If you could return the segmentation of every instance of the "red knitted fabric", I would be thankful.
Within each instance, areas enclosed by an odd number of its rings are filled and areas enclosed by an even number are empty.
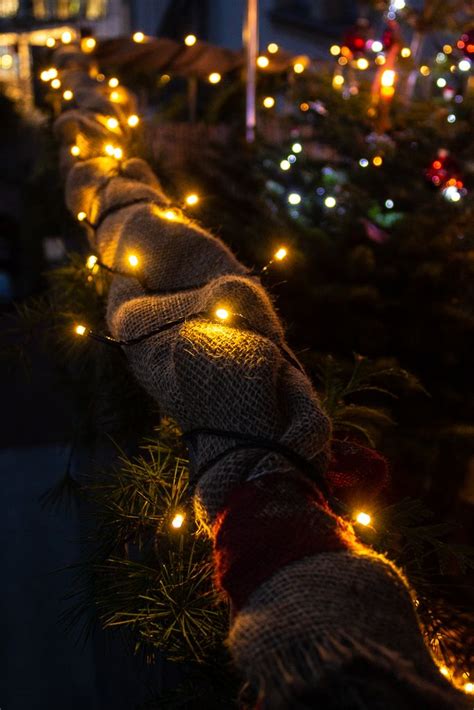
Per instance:
[[[390,478],[389,469],[387,461],[383,456],[373,449],[364,446],[352,440],[341,440],[333,439],[331,446],[331,458],[326,476],[327,481],[337,497],[343,500],[350,498],[354,503],[354,496],[366,501],[371,497],[378,494],[380,490],[388,485]]]
[[[228,594],[236,610],[242,607],[251,593],[276,572],[290,563],[318,553],[348,549],[353,541],[352,529],[342,520],[334,515],[322,500],[319,492],[312,482],[300,476],[275,474],[263,476],[247,483],[235,490],[229,499],[226,508],[217,520],[214,529],[214,542],[217,585]]]

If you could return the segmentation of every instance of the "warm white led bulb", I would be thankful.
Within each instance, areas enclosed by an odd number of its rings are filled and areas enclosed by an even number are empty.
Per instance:
[[[173,528],[178,529],[182,527],[185,518],[183,514],[179,513],[177,513],[173,518],[171,525]]]
[[[371,521],[371,516],[365,512],[359,512],[356,516],[356,521],[360,524],[364,526],[366,526],[370,525]]]

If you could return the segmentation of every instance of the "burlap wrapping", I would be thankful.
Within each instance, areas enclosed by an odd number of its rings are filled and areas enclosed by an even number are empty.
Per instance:
[[[126,257],[133,252],[140,260],[138,277],[114,276],[106,310],[111,336],[124,341],[148,335],[167,323],[184,318],[185,322],[124,348],[132,370],[147,392],[158,401],[162,411],[176,420],[185,433],[199,428],[234,431],[282,443],[312,463],[315,470],[323,472],[331,426],[308,379],[288,353],[280,321],[264,288],[221,242],[177,209],[169,220],[169,202],[149,167],[139,159],[122,162],[102,156],[102,117],[91,127],[91,108],[123,120],[131,103],[126,101],[119,111],[104,102],[104,91],[85,76],[82,83],[75,72],[75,109],[58,120],[57,131],[64,144],[63,168],[67,170],[66,201],[73,214],[84,211],[89,222],[101,225],[88,231],[91,246],[105,264],[119,271],[131,271]],[[266,695],[266,707],[316,707],[307,698],[308,688],[317,691],[335,672],[334,689],[356,661],[366,664],[355,680],[344,684],[353,704],[337,701],[334,707],[383,708],[382,695],[395,686],[400,698],[415,698],[424,708],[462,707],[462,700],[440,676],[424,646],[406,584],[398,572],[381,557],[353,552],[321,554],[287,566],[256,590],[235,620],[228,642],[236,662],[256,691]],[[281,453],[249,447],[222,457],[197,481],[196,510],[205,526],[210,530],[228,495],[240,482],[269,473],[292,471],[293,465]],[[191,468],[194,473],[237,442],[231,438],[201,433],[190,448]],[[81,132],[87,145],[86,160],[74,161],[67,151],[73,130]],[[213,315],[217,307],[226,307],[233,315],[224,323]],[[381,695],[370,700],[371,677],[379,682]],[[122,144],[126,150],[126,128],[122,126]]]

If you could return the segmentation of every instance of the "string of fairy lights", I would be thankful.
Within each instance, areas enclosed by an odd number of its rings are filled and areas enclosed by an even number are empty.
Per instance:
[[[230,305],[218,303],[213,308],[165,323],[153,331],[129,340],[122,341],[94,331],[81,322],[74,325],[74,333],[80,337],[87,337],[122,350],[184,323],[192,319],[204,318],[227,326],[254,329],[243,314],[234,311]],[[130,250],[125,256],[123,268],[116,268],[104,263],[97,254],[90,254],[86,260],[85,267],[90,279],[101,269],[120,277],[136,279],[145,292],[161,293],[150,286],[142,269],[143,256]],[[117,176],[126,157],[123,145],[118,145],[115,139],[117,134],[126,135],[119,119],[113,116],[93,114],[97,121],[111,133],[111,139],[103,144],[101,154],[117,161]],[[201,198],[197,192],[189,192],[179,206],[156,206],[158,217],[170,221],[190,220],[188,212],[199,205]],[[56,90],[63,89],[64,110],[71,107],[74,97],[73,90],[63,86],[57,68],[51,67],[41,72],[40,78]],[[277,264],[288,258],[287,246],[279,246],[268,261],[260,270],[246,272],[249,277],[263,277]],[[122,103],[123,96],[120,90],[120,80],[116,77],[107,78],[102,74],[96,74],[97,82],[107,83],[108,97],[112,103]],[[291,147],[291,153],[280,162],[280,170],[289,171],[303,149],[301,143],[295,141]],[[366,511],[356,511],[351,517],[353,523],[367,529],[375,530],[372,515]],[[173,511],[170,520],[170,527],[174,530],[181,530],[186,520],[186,512],[181,509]],[[76,160],[87,160],[87,152],[83,155],[78,135],[69,149],[70,155]],[[77,222],[94,231],[98,228],[98,223],[93,223],[85,211],[80,211],[76,215]],[[459,686],[458,672],[442,664],[439,668],[441,674]],[[95,50],[96,40],[90,36],[80,41],[81,50],[87,54]],[[348,57],[343,47],[332,46],[330,50],[331,55],[337,57],[339,65],[345,65],[339,59]],[[136,128],[141,123],[137,114],[131,114],[126,118],[127,130]],[[302,200],[300,193],[290,192],[287,198],[289,206],[297,206]],[[465,673],[462,688],[467,693],[474,693],[474,684]],[[327,209],[335,208],[338,200],[332,195],[324,195],[324,204]],[[308,66],[304,60],[293,63],[294,74],[302,74]],[[270,60],[265,54],[257,57],[257,65],[264,70]],[[397,12],[404,4],[403,0],[393,0],[389,12]],[[185,46],[193,46],[198,41],[195,35],[187,35],[184,39]],[[137,31],[133,36],[133,42],[140,43],[146,42],[146,35]],[[383,162],[382,156],[376,155],[370,160],[373,167],[380,167]],[[396,80],[394,76],[381,83],[382,89],[393,87]],[[274,97],[264,97],[263,104],[265,108],[272,108],[275,104]],[[218,83],[222,77],[218,71],[209,75],[209,83]],[[268,55],[276,54],[279,50],[277,43],[270,43],[267,48]],[[381,57],[381,45],[374,40],[370,50]],[[360,158],[359,164],[362,169],[370,165],[368,158]],[[62,38],[63,44],[70,44],[73,38],[67,33]],[[201,288],[207,284],[190,285],[181,290]],[[393,200],[387,200],[385,204],[388,210],[394,207]],[[292,357],[286,349],[281,348],[284,356],[291,361]],[[109,216],[109,212],[101,217],[101,223]],[[120,205],[115,209],[123,209],[128,205]],[[293,360],[292,365],[300,367],[298,362]],[[46,45],[53,48],[55,42]],[[365,71],[359,62],[359,70]],[[324,107],[320,107],[320,112],[324,114]]]

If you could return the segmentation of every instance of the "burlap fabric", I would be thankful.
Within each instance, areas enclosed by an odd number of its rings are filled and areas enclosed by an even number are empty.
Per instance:
[[[107,308],[107,320],[112,336],[122,341],[144,339],[123,347],[133,372],[146,390],[159,402],[162,412],[175,418],[184,432],[201,430],[190,442],[191,470],[197,478],[196,511],[204,526],[216,535],[231,494],[246,481],[272,475],[296,476],[298,466],[281,452],[251,444],[234,451],[241,439],[222,435],[223,430],[282,444],[310,464],[317,475],[325,470],[331,426],[308,379],[285,344],[282,326],[263,287],[220,241],[176,209],[169,215],[170,203],[149,167],[139,159],[120,162],[103,156],[103,116],[115,115],[121,122],[120,145],[127,148],[126,114],[134,100],[126,96],[119,109],[104,99],[104,90],[74,66],[71,75],[65,62],[62,85],[67,87],[68,75],[74,80],[75,105],[57,121],[56,129],[63,146],[62,167],[67,172],[66,199],[72,213],[86,212],[90,244],[103,263],[118,271],[130,271],[126,257],[132,252],[141,260],[137,278],[117,275],[113,278]],[[333,522],[337,519],[316,495],[314,503],[302,502],[305,514],[316,522],[309,525],[313,538],[325,529],[336,531],[341,550],[308,556],[288,564],[253,589],[234,620],[228,643],[236,662],[265,708],[314,707],[392,708],[391,698],[400,698],[406,708],[413,701],[424,707],[448,708],[461,707],[463,702],[438,673],[422,641],[406,582],[392,565],[356,544],[347,524]],[[266,506],[266,517],[279,521],[291,506],[291,498]],[[69,155],[70,143],[80,140],[84,141],[84,153],[78,162]],[[215,316],[216,307],[226,307],[232,315],[222,323]],[[178,324],[148,338],[149,334],[178,320]],[[293,505],[292,516],[300,516],[302,511]]]

